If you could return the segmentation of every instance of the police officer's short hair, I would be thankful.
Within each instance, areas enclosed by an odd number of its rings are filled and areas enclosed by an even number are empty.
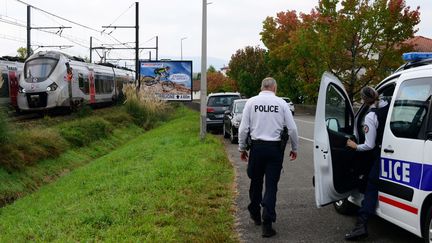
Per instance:
[[[278,85],[277,84],[275,79],[271,77],[267,77],[262,80],[261,89],[262,90],[268,90],[274,86]]]
[[[372,104],[379,99],[379,96],[376,90],[371,87],[367,86],[363,88],[360,93],[361,95],[361,97],[365,103],[370,105]]]

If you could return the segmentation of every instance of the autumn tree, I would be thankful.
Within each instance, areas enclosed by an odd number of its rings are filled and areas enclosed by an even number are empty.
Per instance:
[[[275,78],[278,83],[278,95],[291,97],[295,102],[299,102],[299,98],[303,94],[301,85],[296,77],[294,72],[289,68],[292,61],[291,55],[292,49],[290,43],[292,38],[292,34],[298,29],[300,22],[295,11],[289,11],[277,13],[276,17],[267,17],[263,24],[263,30],[261,33],[261,39],[265,45],[269,50],[267,63],[269,70],[269,75]]]
[[[229,67],[228,76],[234,80],[237,84],[240,92],[248,97],[254,96],[259,92],[262,79],[264,79],[269,73],[268,68],[266,62],[266,50],[259,47],[254,47],[248,46],[243,49],[238,50],[231,58],[229,63]]]
[[[208,92],[233,92],[238,91],[238,89],[236,83],[230,78],[225,76],[220,72],[208,72],[207,75],[207,86]]]
[[[303,91],[309,94],[313,100],[317,95],[320,77],[325,70],[330,71],[343,82],[351,99],[365,86],[375,84],[385,77],[402,63],[401,54],[411,47],[401,44],[406,40],[412,37],[416,31],[414,27],[419,23],[419,8],[412,10],[406,4],[404,0],[347,0],[343,1],[327,0],[320,0],[317,7],[308,14],[302,14],[298,16],[290,10],[284,14],[280,13],[276,16],[289,16],[290,21],[273,21],[266,19],[263,26],[262,39],[264,43],[269,49],[269,57],[280,62],[285,61],[288,66],[282,67],[293,73]],[[287,28],[285,35],[278,33]]]

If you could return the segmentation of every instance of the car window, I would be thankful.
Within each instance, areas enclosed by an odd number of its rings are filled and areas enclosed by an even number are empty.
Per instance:
[[[230,106],[234,100],[239,99],[239,97],[237,96],[210,96],[208,99],[207,107],[208,106],[217,107]]]
[[[346,116],[347,104],[346,98],[342,95],[340,91],[336,89],[333,85],[328,86],[325,108],[325,116],[327,127],[328,129],[339,132],[346,129],[349,124],[347,124],[345,114]]]
[[[421,129],[425,124],[426,119],[425,118],[428,111],[429,103],[431,98],[432,82],[432,78],[424,78],[420,79],[408,80],[402,83],[399,89],[392,111],[390,126],[392,132],[396,137],[418,139],[422,138]]]
[[[236,103],[236,104],[234,112],[237,113],[242,113],[246,102],[240,102]]]

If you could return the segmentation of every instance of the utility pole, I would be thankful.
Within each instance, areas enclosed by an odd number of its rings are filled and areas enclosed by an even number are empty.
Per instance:
[[[135,50],[136,58],[135,56],[136,62],[136,72],[135,76],[136,78],[136,82],[138,82],[138,90],[140,89],[141,83],[140,85],[139,72],[140,67],[139,64],[139,2],[136,2],[136,26],[135,24],[136,44]]]
[[[27,5],[27,58],[29,58],[31,54],[31,6],[29,5]]]
[[[90,63],[92,63],[92,36],[90,36],[90,54],[89,59],[90,57]]]
[[[31,27],[31,5],[27,5],[27,58],[32,54],[31,45],[31,30],[34,29],[40,29],[38,30],[45,29],[59,29],[60,33],[63,29],[70,28],[72,27],[59,26],[61,27]]]
[[[158,59],[158,36],[156,36],[156,62]]]
[[[201,119],[200,134],[201,140],[204,140],[206,136],[206,116],[207,106],[206,102],[207,92],[207,77],[206,73],[207,59],[207,0],[203,0],[202,13],[202,43],[201,66],[201,80],[200,103],[200,121]]]

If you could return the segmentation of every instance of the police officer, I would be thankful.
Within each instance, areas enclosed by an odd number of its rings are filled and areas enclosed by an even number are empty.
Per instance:
[[[366,87],[361,90],[361,98],[366,105],[370,107],[369,113],[366,115],[363,128],[365,136],[365,144],[357,144],[348,138],[347,146],[358,151],[368,151],[372,152],[372,156],[373,162],[371,170],[369,174],[363,201],[362,202],[362,206],[359,211],[356,225],[352,231],[345,235],[345,240],[355,240],[366,237],[368,236],[367,227],[367,222],[370,216],[375,213],[378,195],[378,182],[380,167],[380,155],[385,123],[389,107],[388,103],[383,100],[379,100],[379,95],[372,87]]]
[[[297,147],[298,141],[297,128],[288,105],[283,99],[276,96],[277,85],[275,79],[269,77],[263,80],[261,86],[261,92],[256,96],[251,98],[246,102],[241,123],[239,129],[239,150],[241,154],[240,158],[246,162],[249,158],[247,172],[248,176],[251,180],[249,192],[250,202],[248,208],[251,217],[254,221],[256,225],[261,225],[261,205],[263,209],[262,213],[263,227],[262,237],[271,237],[277,233],[272,227],[272,222],[276,221],[276,214],[275,210],[277,187],[282,167],[284,148],[281,147],[281,132],[285,126],[288,130],[291,141],[291,146],[290,159],[295,160],[297,156]],[[246,141],[249,133],[252,140],[250,151],[250,155],[248,158],[247,146]],[[265,177],[265,187],[264,198],[262,194],[264,175]]]

